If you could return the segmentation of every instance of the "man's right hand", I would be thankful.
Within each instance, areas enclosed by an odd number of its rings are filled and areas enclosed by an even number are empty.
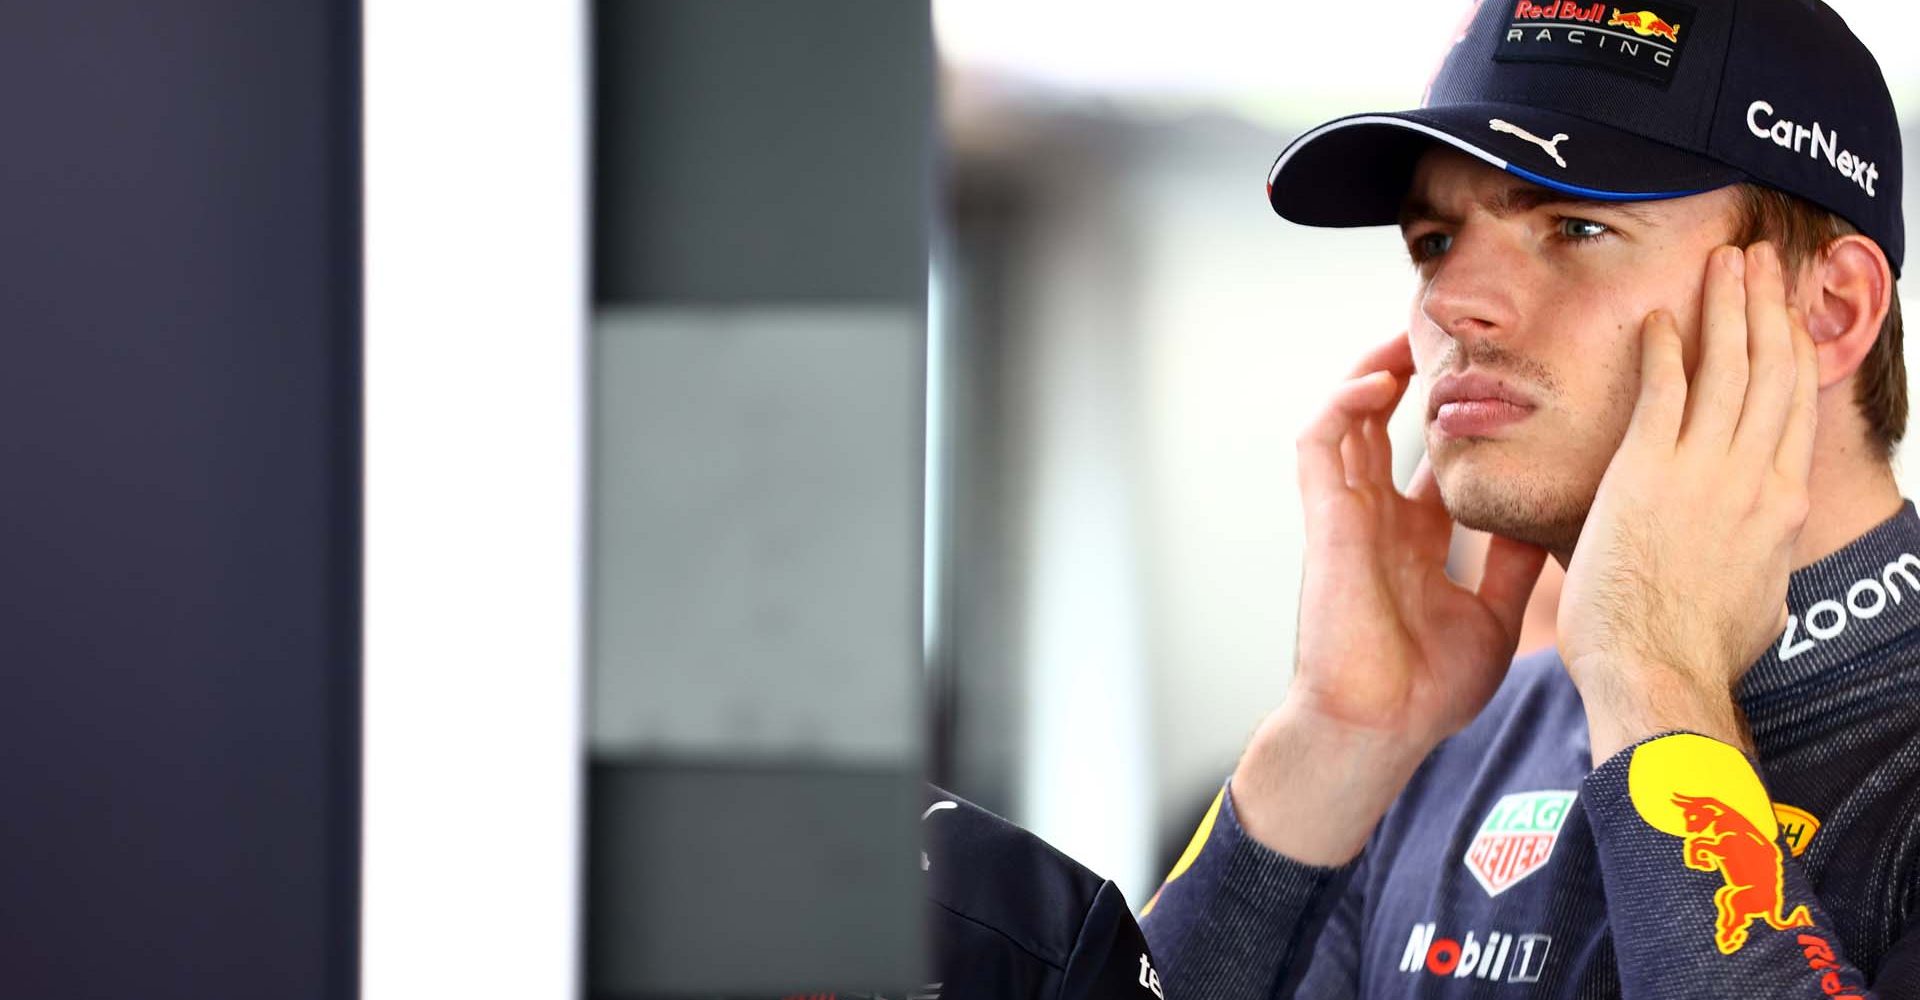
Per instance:
[[[1394,485],[1387,422],[1415,374],[1408,340],[1404,332],[1367,354],[1297,441],[1306,537],[1294,680],[1284,704],[1264,721],[1232,778],[1236,816],[1255,839],[1297,860],[1322,865],[1342,864],[1357,854],[1379,819],[1432,746],[1471,722],[1497,690],[1517,645],[1524,609],[1547,554],[1543,549],[1495,536],[1477,591],[1463,587],[1445,575],[1453,523],[1442,504],[1431,470],[1423,460],[1404,496]]]

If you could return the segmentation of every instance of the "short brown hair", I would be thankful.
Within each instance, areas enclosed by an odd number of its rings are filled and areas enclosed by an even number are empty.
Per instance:
[[[1746,182],[1738,185],[1734,245],[1745,246],[1764,239],[1775,244],[1789,275],[1817,259],[1834,239],[1859,231],[1842,218],[1799,197],[1762,185]],[[1856,372],[1854,399],[1867,423],[1869,438],[1884,460],[1890,461],[1905,429],[1908,409],[1907,386],[1902,343],[1902,322],[1898,285],[1892,288],[1890,306],[1876,340]]]

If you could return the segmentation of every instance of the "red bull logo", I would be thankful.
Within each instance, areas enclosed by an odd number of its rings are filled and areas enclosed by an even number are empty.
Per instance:
[[[1755,921],[1775,930],[1813,927],[1812,917],[1806,905],[1788,907],[1784,887],[1784,853],[1777,842],[1780,831],[1772,801],[1745,757],[1732,746],[1695,734],[1676,734],[1644,743],[1635,750],[1629,769],[1629,793],[1638,813],[1650,826],[1681,839],[1681,860],[1690,869],[1718,874],[1722,884],[1714,891],[1714,941],[1721,954],[1733,955],[1747,943]]]
[[[1804,904],[1784,914],[1782,852],[1773,839],[1762,835],[1754,823],[1715,798],[1676,794],[1671,801],[1682,810],[1687,835],[1684,842],[1684,863],[1691,869],[1719,873],[1726,884],[1713,895],[1717,913],[1715,943],[1723,954],[1734,954],[1747,942],[1750,924],[1757,918],[1776,930],[1809,927],[1814,923]]]
[[[1605,22],[1608,27],[1624,27],[1643,37],[1661,36],[1671,42],[1678,43],[1679,25],[1670,23],[1651,11],[1645,10],[1630,12],[1623,12],[1615,8],[1611,17]]]
[[[1583,65],[1653,82],[1665,86],[1670,84],[1682,51],[1681,25],[1697,20],[1696,8],[1679,0],[1655,0],[1659,9],[1623,9],[1601,2],[1516,0],[1506,24],[1500,26],[1494,57],[1498,61]]]
[[[1599,24],[1606,15],[1607,4],[1603,2],[1577,3],[1570,0],[1559,0],[1555,2],[1541,3],[1519,0],[1513,16],[1516,21],[1546,19],[1569,22]]]

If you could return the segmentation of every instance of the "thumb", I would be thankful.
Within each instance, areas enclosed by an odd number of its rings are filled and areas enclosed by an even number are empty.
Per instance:
[[[1544,548],[1498,535],[1493,535],[1490,540],[1477,593],[1509,635],[1517,638],[1528,601],[1549,553]]]

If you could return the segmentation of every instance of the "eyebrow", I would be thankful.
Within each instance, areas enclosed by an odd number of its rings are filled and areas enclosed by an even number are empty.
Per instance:
[[[1618,213],[1649,227],[1658,227],[1660,223],[1655,214],[1630,201],[1606,201],[1574,197],[1546,188],[1529,184],[1516,184],[1503,189],[1491,199],[1480,202],[1490,214],[1503,219],[1515,214],[1546,206],[1569,207],[1585,210]],[[1403,203],[1398,214],[1398,225],[1404,230],[1411,222],[1432,221],[1458,224],[1461,220],[1457,214],[1442,211],[1422,196],[1410,195]]]

